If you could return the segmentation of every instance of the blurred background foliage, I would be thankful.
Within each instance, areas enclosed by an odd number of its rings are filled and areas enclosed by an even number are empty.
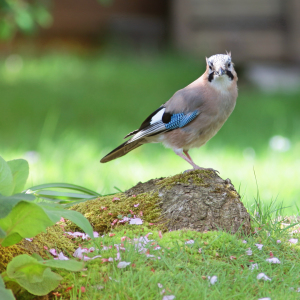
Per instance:
[[[139,181],[145,181],[152,178],[173,175],[189,168],[188,164],[174,154],[171,150],[155,144],[146,145],[117,160],[104,164],[98,163],[101,158],[119,144],[127,133],[139,127],[140,123],[155,109],[170,98],[176,90],[182,88],[201,75],[205,69],[205,55],[209,56],[217,52],[224,52],[225,48],[199,49],[199,55],[191,54],[176,47],[170,31],[163,46],[151,40],[141,42],[131,38],[123,39],[128,33],[121,32],[121,38],[115,39],[117,27],[110,27],[104,38],[96,37],[97,43],[87,43],[80,36],[49,35],[39,27],[55,28],[56,17],[52,7],[53,3],[38,1],[1,1],[1,36],[11,40],[0,45],[0,153],[6,160],[22,157],[30,162],[29,186],[50,182],[66,182],[81,185],[101,193],[110,193],[116,191],[115,186],[124,191]],[[299,81],[294,89],[276,88],[262,89],[247,77],[250,61],[261,66],[270,61],[263,59],[238,59],[236,65],[239,75],[239,96],[236,108],[232,115],[217,135],[202,148],[191,150],[191,154],[198,165],[218,169],[222,178],[230,178],[245,200],[251,203],[257,195],[256,174],[260,196],[264,202],[277,198],[290,208],[288,212],[292,213],[300,195],[300,100]],[[285,60],[278,58],[275,62],[277,67],[272,74],[289,67]],[[26,39],[19,31],[34,35]],[[293,73],[297,68],[297,64],[293,63]],[[51,44],[54,39],[60,43]],[[44,46],[45,41],[52,47]],[[131,22],[134,17],[128,17]]]

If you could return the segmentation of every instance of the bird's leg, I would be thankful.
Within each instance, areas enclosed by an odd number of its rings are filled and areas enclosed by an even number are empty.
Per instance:
[[[186,157],[182,152],[182,151],[178,151],[174,151],[175,153],[186,161],[190,164],[192,165],[193,169],[204,169],[200,167],[195,164],[191,158],[187,151],[183,151],[186,154]]]
[[[188,150],[183,150],[183,153],[178,151],[179,152],[175,151],[176,154],[185,160],[190,164],[193,166],[193,170],[207,170],[216,172],[220,173],[216,170],[211,168],[204,168],[199,166],[194,163],[191,157],[188,152]],[[193,171],[191,170],[186,170],[185,172],[189,171]]]

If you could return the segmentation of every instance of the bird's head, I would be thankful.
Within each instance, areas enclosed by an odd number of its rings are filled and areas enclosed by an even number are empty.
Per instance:
[[[210,82],[222,80],[228,81],[232,81],[235,77],[237,80],[237,77],[233,64],[231,60],[231,53],[226,53],[228,54],[217,54],[212,56],[208,58],[206,58],[207,65],[208,81]]]

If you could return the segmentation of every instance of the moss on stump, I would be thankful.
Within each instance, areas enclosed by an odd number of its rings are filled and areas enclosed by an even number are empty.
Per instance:
[[[110,196],[102,197],[81,203],[72,207],[72,209],[80,212],[85,215],[92,225],[95,230],[101,233],[109,231],[112,228],[122,228],[123,224],[113,221],[120,220],[125,216],[132,215],[141,216],[145,224],[153,223],[162,229],[169,230],[176,230],[186,228],[199,231],[212,230],[224,230],[228,232],[235,233],[239,230],[247,234],[250,233],[250,216],[240,200],[240,197],[229,179],[224,180],[218,176],[215,172],[206,170],[197,170],[165,178],[153,179],[147,182],[138,184],[125,192]],[[79,229],[74,225],[69,222],[68,229],[74,231]]]

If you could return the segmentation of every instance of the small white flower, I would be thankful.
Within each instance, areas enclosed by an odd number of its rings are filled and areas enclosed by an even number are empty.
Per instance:
[[[247,241],[245,240],[243,240],[242,243],[247,244]]]
[[[124,262],[119,262],[117,266],[119,268],[124,268],[131,264],[131,262],[127,262],[123,261]]]
[[[266,281],[271,281],[271,280],[267,275],[263,273],[259,273],[257,276],[257,277],[258,280],[262,279]]]
[[[158,287],[161,288],[164,286],[160,283],[158,283]]]
[[[280,244],[281,242],[281,240],[277,240],[277,243]]]
[[[58,256],[58,260],[69,260],[69,258],[65,256],[61,251]]]
[[[271,263],[280,264],[280,260],[278,258],[274,257],[266,259],[266,261],[270,262]]]

